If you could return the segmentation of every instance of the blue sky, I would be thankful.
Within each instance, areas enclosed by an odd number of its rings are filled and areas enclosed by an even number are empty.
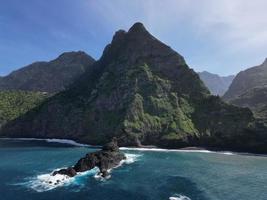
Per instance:
[[[96,59],[100,57],[105,46],[110,42],[115,31],[119,29],[128,30],[132,24],[138,21],[142,22],[153,35],[167,44],[184,56],[190,67],[197,71],[205,70],[222,75],[234,74],[242,70],[262,63],[267,56],[267,0],[261,0],[167,0],[50,0],[0,0],[0,75],[5,75],[16,69],[36,61],[43,61],[54,59],[64,51],[81,50],[85,51]]]

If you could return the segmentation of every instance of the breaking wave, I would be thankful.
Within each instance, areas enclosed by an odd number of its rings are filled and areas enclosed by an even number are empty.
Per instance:
[[[68,186],[72,184],[76,185],[79,184],[79,179],[85,176],[92,176],[96,179],[102,181],[109,179],[111,177],[110,175],[107,177],[103,178],[99,173],[99,169],[97,167],[85,172],[79,173],[74,177],[70,177],[65,175],[57,174],[54,176],[52,176],[52,173],[42,174],[32,178],[25,183],[19,184],[21,185],[25,185],[30,188],[36,191],[37,192],[43,192],[51,190],[60,187],[64,186]],[[130,164],[136,162],[141,155],[135,154],[125,154],[126,158],[125,160],[121,161],[119,165],[113,168],[117,168],[125,164]],[[113,170],[111,169],[108,171],[110,172]],[[54,171],[58,170],[60,169],[54,169],[56,170]]]
[[[176,194],[171,197],[169,197],[169,200],[192,200],[188,197],[183,195],[177,194]]]
[[[191,150],[187,149],[169,149],[153,148],[139,148],[125,147],[121,147],[120,150],[128,150],[143,151],[147,151],[164,152],[181,152],[198,153],[215,153],[227,155],[234,155],[234,153],[233,152],[215,151],[205,150],[199,149],[201,150],[189,149]]]
[[[90,145],[84,144],[75,142],[74,140],[64,139],[53,139],[55,138],[48,139],[32,138],[0,138],[0,140],[13,140],[30,141],[45,141],[49,143],[56,143],[67,144],[75,146],[84,147],[93,147]]]

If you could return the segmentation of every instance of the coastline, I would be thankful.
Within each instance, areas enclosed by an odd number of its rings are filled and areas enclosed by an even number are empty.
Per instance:
[[[48,138],[44,139],[46,138],[0,138],[0,140],[11,140],[28,141],[45,141],[49,143],[56,143],[67,144],[80,147],[91,147],[96,148],[100,146],[96,146],[80,143],[79,143],[73,140],[68,139],[64,139]]]
[[[267,154],[260,154],[245,152],[239,152],[216,149],[212,149],[203,147],[195,147],[195,146],[180,148],[175,149],[159,148],[155,146],[143,146],[141,147],[122,147],[118,148],[121,150],[134,151],[144,151],[165,152],[182,152],[187,153],[185,152],[198,153],[214,153],[226,155],[237,155],[252,156],[256,156],[267,157]],[[100,148],[102,147],[98,145],[91,145],[83,143],[79,143],[73,140],[67,139],[46,138],[0,138],[0,140],[10,140],[31,141],[45,141],[49,143],[56,143],[67,144],[79,147]]]

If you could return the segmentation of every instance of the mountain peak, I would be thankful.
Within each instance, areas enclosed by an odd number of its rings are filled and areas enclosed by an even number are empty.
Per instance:
[[[61,62],[66,64],[67,63],[80,62],[86,64],[84,63],[90,62],[88,63],[93,63],[95,60],[90,56],[86,53],[82,51],[71,51],[69,52],[65,52],[63,53],[58,57],[54,60],[51,62]]]
[[[62,59],[71,58],[79,56],[90,56],[85,53],[86,52],[80,51],[71,51],[69,52],[65,52],[60,55],[59,56],[57,59]]]
[[[147,32],[147,31],[144,25],[140,22],[136,22],[129,30],[128,32]]]

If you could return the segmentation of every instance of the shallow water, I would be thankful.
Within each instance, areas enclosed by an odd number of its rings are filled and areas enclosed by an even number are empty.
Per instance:
[[[51,177],[49,174],[55,169],[73,165],[79,158],[96,149],[88,147],[80,147],[64,144],[39,141],[0,140],[0,200],[10,199],[14,200],[43,199],[47,200],[52,199],[79,199],[102,200],[185,200],[249,200],[253,199],[262,200],[267,200],[267,157],[260,156],[238,155],[232,154],[232,155],[207,152],[159,151],[145,151],[124,149],[123,151],[128,155],[127,163],[122,163],[122,165],[111,171],[111,177],[105,181],[96,176],[98,170],[97,169],[81,174],[74,178],[64,180],[56,186],[49,184]],[[65,177],[56,177],[59,179]]]

